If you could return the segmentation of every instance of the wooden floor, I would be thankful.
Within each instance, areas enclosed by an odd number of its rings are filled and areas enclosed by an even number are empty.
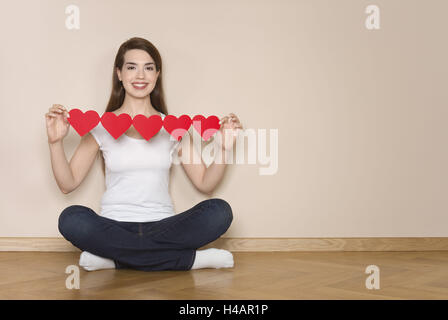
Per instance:
[[[212,299],[221,300],[240,299],[247,300],[270,299],[410,299],[448,299],[448,251],[429,251],[425,252],[234,252],[235,267],[230,269],[204,269],[185,271],[144,272],[133,270],[105,270],[88,272],[80,268],[80,289],[66,289],[66,279],[69,275],[64,272],[69,265],[78,265],[80,252],[0,252],[0,299],[171,299]],[[365,272],[367,265],[377,265],[380,270],[380,289],[367,289],[365,283],[368,276]]]

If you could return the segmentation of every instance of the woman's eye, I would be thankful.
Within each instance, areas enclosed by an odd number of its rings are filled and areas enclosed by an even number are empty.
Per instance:
[[[135,67],[130,66],[126,68],[128,69],[126,70],[130,70],[134,68]],[[149,67],[146,69],[150,70],[154,70],[153,67]]]

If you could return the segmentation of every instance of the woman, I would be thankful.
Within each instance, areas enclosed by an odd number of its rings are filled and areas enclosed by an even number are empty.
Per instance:
[[[78,188],[91,168],[99,149],[103,158],[102,164],[106,179],[106,190],[102,199],[100,216],[88,207],[77,205],[70,206],[63,210],[59,218],[59,231],[65,238],[82,251],[79,263],[87,271],[115,268],[119,269],[128,268],[146,271],[173,270],[186,270],[204,268],[222,268],[233,267],[233,256],[229,251],[213,248],[202,250],[197,249],[215,240],[227,231],[233,219],[232,210],[229,204],[223,200],[214,198],[203,201],[183,213],[175,214],[168,190],[169,175],[173,153],[177,151],[179,158],[182,154],[182,143],[171,138],[163,128],[147,142],[132,126],[116,140],[99,124],[83,137],[70,162],[66,158],[62,141],[69,131],[68,110],[60,105],[53,105],[45,116],[53,172],[60,190],[66,194]],[[139,114],[147,116],[160,115],[163,119],[168,113],[164,101],[162,82],[162,62],[158,50],[147,40],[140,38],[131,38],[120,46],[115,59],[112,80],[112,92],[105,112],[126,113],[133,117]],[[182,161],[182,166],[195,187],[208,195],[222,179],[226,165],[224,161],[213,163],[207,168],[202,160],[199,164]],[[235,144],[235,135],[229,137],[223,134],[223,130],[236,131],[243,128],[237,117],[232,113],[221,119],[220,132],[224,138],[220,146],[223,155]],[[190,157],[195,152],[190,138]]]

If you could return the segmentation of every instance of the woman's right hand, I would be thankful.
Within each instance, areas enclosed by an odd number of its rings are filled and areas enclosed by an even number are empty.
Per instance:
[[[67,119],[69,114],[65,107],[61,105],[57,104],[53,104],[52,108],[49,108],[49,112],[45,114],[48,139],[48,144],[53,144],[62,140],[67,135],[69,130],[70,124]]]

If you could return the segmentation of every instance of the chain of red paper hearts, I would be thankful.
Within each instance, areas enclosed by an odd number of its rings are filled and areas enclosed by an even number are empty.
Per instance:
[[[195,115],[192,120],[189,115],[182,115],[178,117],[172,115],[168,115],[162,120],[161,115],[152,115],[149,117],[142,115],[137,115],[132,119],[130,115],[123,113],[118,116],[112,112],[106,112],[100,117],[96,111],[92,110],[83,112],[79,109],[72,109],[68,112],[70,116],[67,120],[80,136],[83,136],[97,126],[100,121],[105,129],[116,139],[117,139],[128,130],[132,124],[143,138],[147,141],[157,134],[162,127],[172,136],[179,141],[192,125],[205,142],[220,129],[219,117],[213,115],[206,118],[202,115]]]

